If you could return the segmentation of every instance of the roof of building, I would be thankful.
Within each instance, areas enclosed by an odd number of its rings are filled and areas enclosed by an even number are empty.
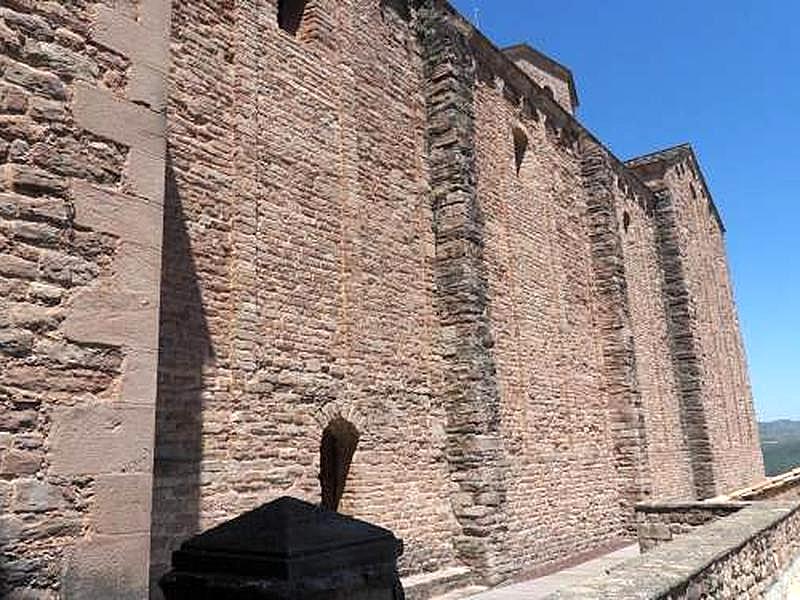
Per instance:
[[[526,43],[522,43],[502,49],[502,52],[511,59],[515,61],[519,59],[525,60],[537,67],[559,79],[568,83],[573,110],[579,106],[579,100],[574,78],[570,69],[539,51]]]

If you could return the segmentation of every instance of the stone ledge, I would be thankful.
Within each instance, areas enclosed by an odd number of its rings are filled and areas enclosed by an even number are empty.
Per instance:
[[[736,561],[750,544],[766,545],[775,555],[786,549],[773,547],[781,541],[770,539],[773,534],[779,535],[778,529],[784,525],[796,531],[800,526],[800,502],[788,503],[762,503],[749,506],[731,516],[703,526],[673,542],[661,545],[647,554],[627,562],[609,574],[568,588],[548,596],[547,600],[578,600],[604,599],[608,600],[634,598],[649,599],[702,597],[702,592],[708,581],[720,586],[719,575],[705,578],[716,567],[724,568],[727,561]],[[754,584],[774,582],[789,565],[776,565],[766,556],[761,570],[772,569],[767,578]],[[750,565],[743,575],[752,576],[757,565]],[[723,598],[741,597],[723,593],[708,597]],[[759,555],[767,554],[762,548]]]

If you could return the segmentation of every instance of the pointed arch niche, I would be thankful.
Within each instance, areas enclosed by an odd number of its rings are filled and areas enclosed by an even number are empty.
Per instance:
[[[320,469],[321,501],[323,508],[337,512],[344,492],[353,456],[356,450],[360,435],[355,425],[340,417],[333,419],[323,431],[320,449]]]

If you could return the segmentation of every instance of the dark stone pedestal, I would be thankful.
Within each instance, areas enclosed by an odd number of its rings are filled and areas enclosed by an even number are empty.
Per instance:
[[[173,570],[162,578],[160,585],[168,600],[403,600],[403,594],[397,574],[396,561],[402,550],[402,543],[388,530],[320,508],[286,496],[188,540],[173,555]]]

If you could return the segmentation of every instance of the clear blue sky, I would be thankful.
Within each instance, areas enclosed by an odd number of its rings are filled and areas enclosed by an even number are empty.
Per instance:
[[[800,4],[795,0],[679,0],[668,2],[570,0],[455,0],[454,5],[472,20],[478,7],[480,29],[500,47],[525,41],[570,67],[575,75],[580,98],[579,119],[623,159],[689,140],[696,150],[728,230],[727,241],[757,409],[760,419],[800,418],[800,209],[798,205],[800,185]]]

